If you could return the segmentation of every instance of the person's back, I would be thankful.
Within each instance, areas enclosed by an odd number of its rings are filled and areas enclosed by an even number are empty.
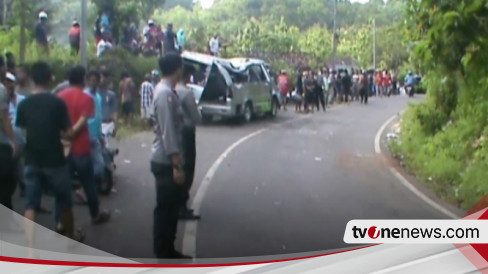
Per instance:
[[[85,117],[90,118],[94,116],[95,110],[95,104],[93,98],[89,95],[84,92],[82,87],[73,86],[61,91],[57,96],[62,99],[66,104],[68,108],[68,112],[72,123],[76,123],[81,117]],[[90,141],[90,137],[87,123],[85,124],[80,132],[76,137],[72,144],[71,153],[82,156],[89,154],[91,150]]]
[[[342,84],[344,88],[344,89],[346,92],[350,91],[352,85],[352,81],[350,75],[346,73],[343,77],[342,80]]]
[[[25,159],[27,165],[33,165],[43,168],[52,168],[62,166],[65,162],[65,158],[61,141],[61,132],[65,130],[70,126],[71,122],[65,114],[67,111],[67,107],[63,101],[52,94],[46,93],[39,93],[30,96],[23,100],[19,107],[18,111],[17,124],[26,130],[26,136]]]
[[[174,51],[175,49],[176,34],[175,34],[171,28],[168,28],[164,34],[164,47],[167,53],[170,51]]]
[[[48,45],[47,29],[46,27],[42,22],[38,22],[35,28],[35,36],[37,43],[41,45],[46,46]]]
[[[405,80],[407,86],[414,86],[416,83],[416,78],[412,73],[411,75],[407,75],[406,79]]]
[[[175,89],[178,95],[182,107],[184,122],[185,127],[195,128],[196,124],[200,123],[202,118],[197,105],[195,97],[192,91],[183,83],[179,83]]]

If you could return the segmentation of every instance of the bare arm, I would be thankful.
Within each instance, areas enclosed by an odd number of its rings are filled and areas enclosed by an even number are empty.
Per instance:
[[[1,111],[0,112],[0,120],[2,120],[2,126],[6,133],[8,138],[15,144],[16,143],[15,140],[16,140],[11,122],[9,116],[8,112],[7,110],[3,110]]]

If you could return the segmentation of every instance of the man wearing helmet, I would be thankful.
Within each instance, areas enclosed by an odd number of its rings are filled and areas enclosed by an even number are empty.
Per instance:
[[[39,21],[35,28],[35,38],[37,43],[38,49],[38,54],[41,56],[45,56],[45,55],[49,56],[49,51],[48,32],[47,25],[48,17],[47,13],[43,11],[42,10],[39,14]]]
[[[150,19],[148,22],[147,26],[144,27],[143,31],[144,39],[144,43],[147,44],[148,44],[151,39],[151,30],[155,27],[155,23],[154,21]]]

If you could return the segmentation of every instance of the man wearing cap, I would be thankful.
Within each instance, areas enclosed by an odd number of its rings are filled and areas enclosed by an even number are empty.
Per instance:
[[[38,47],[38,53],[41,57],[45,55],[49,56],[49,48],[48,35],[48,31],[47,26],[48,16],[46,12],[43,11],[39,13],[39,21],[35,28],[35,37]]]
[[[77,55],[79,54],[81,37],[81,29],[80,24],[76,21],[74,21],[71,28],[69,32],[69,39],[71,50],[72,55],[76,56]]]

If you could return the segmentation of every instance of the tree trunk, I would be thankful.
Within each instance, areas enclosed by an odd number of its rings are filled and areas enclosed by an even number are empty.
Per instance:
[[[3,9],[2,24],[5,25],[6,25],[7,19],[8,8],[8,4],[9,0],[3,0]]]
[[[21,4],[20,15],[21,13],[20,22],[20,42],[19,57],[19,61],[22,65],[25,62],[26,46],[27,41],[26,36],[26,4],[26,0],[22,0]]]

